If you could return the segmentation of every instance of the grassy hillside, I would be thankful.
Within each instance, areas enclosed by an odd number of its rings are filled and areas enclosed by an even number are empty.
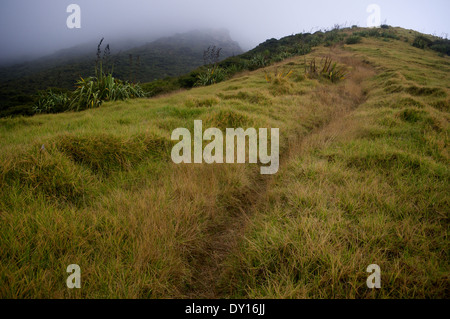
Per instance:
[[[415,34],[395,28],[395,37],[361,37],[354,45],[326,43],[305,56],[289,58],[268,67],[239,73],[222,83],[154,98],[105,103],[99,108],[77,113],[0,119],[0,296],[4,298],[376,298],[448,298],[449,268],[448,216],[450,167],[448,154],[450,71],[450,57],[412,46]],[[170,158],[172,130],[182,126],[192,131],[196,119],[203,119],[203,127],[280,128],[280,170],[275,176],[262,176],[256,164],[173,164]],[[311,73],[312,61],[319,63],[327,55],[349,74],[336,83]],[[68,264],[80,264],[82,275],[82,289],[69,290],[66,286]],[[377,263],[381,268],[381,289],[368,290],[366,267]]]

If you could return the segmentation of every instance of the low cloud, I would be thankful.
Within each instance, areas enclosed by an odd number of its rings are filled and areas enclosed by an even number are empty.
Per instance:
[[[249,49],[269,38],[277,38],[305,31],[313,31],[331,27],[335,24],[341,24],[365,26],[368,14],[365,9],[372,3],[376,3],[381,7],[382,21],[392,25],[415,29],[422,32],[442,35],[450,32],[450,23],[446,16],[450,6],[448,0],[416,1],[375,1],[347,0],[341,1],[323,0],[313,1],[279,0],[211,1],[201,0],[134,0],[120,1],[98,0],[2,0],[0,4],[0,37],[1,43],[0,60],[35,56],[49,54],[59,49],[66,48],[88,41],[94,41],[104,36],[110,39],[129,38],[150,41],[158,37],[199,28],[227,28],[234,40],[238,41],[243,49]],[[65,23],[69,14],[66,10],[71,3],[79,5],[81,9],[81,29],[69,29]]]

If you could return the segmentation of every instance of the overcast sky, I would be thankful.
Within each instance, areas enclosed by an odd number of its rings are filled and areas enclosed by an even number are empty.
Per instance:
[[[111,38],[120,37],[137,37],[148,36],[149,40],[156,34],[167,35],[199,28],[228,28],[233,39],[239,42],[244,49],[250,49],[269,38],[277,38],[305,31],[329,28],[336,24],[341,24],[366,26],[369,15],[366,8],[371,4],[377,4],[381,10],[381,21],[394,26],[398,26],[440,36],[446,34],[450,34],[450,0],[312,0],[308,1],[294,0],[108,0],[0,0],[0,60],[14,56],[22,56],[28,54],[49,54],[58,49],[65,48],[87,41],[97,40],[103,36]],[[70,14],[65,11],[70,4],[78,4],[81,10],[81,28],[68,29],[66,22]]]

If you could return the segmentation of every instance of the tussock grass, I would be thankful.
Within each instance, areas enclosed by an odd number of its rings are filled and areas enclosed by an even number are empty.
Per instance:
[[[448,99],[446,100],[441,100],[434,102],[431,103],[431,106],[441,111],[443,111],[448,112],[450,109],[450,100]]]
[[[222,99],[226,100],[230,100],[234,99],[254,104],[263,105],[270,105],[270,98],[265,95],[261,92],[249,93],[250,92],[240,91],[238,93],[234,94],[228,94],[226,95],[222,93],[219,93],[218,96]]]
[[[219,103],[219,99],[212,97],[214,98],[198,99],[193,98],[185,101],[185,106],[188,107],[212,107],[217,104]]]
[[[56,144],[57,148],[75,162],[88,166],[95,172],[103,172],[107,173],[116,169],[131,169],[134,164],[146,159],[155,158],[168,160],[172,142],[162,137],[148,134],[140,134],[129,139],[125,139],[106,134],[101,134],[97,136],[90,134],[87,136],[80,136],[66,135],[58,137]]]
[[[408,93],[414,96],[428,96],[433,95],[439,97],[446,97],[447,95],[443,89],[439,88],[419,87],[415,86],[411,86],[406,89]]]
[[[207,127],[213,127],[218,128],[225,132],[226,128],[240,128],[255,127],[256,122],[251,115],[231,109],[222,109],[210,112],[205,116],[205,120]]]
[[[334,83],[339,81],[345,79],[346,75],[346,70],[341,66],[337,66],[337,62],[333,62],[333,61],[330,57],[326,56],[321,59],[321,62],[316,64],[316,59],[314,58],[310,61],[308,66],[305,69],[305,75],[309,78],[317,78],[321,77],[329,80]],[[306,65],[306,59],[305,62]]]
[[[6,202],[17,200],[14,193],[9,193],[10,188],[23,187],[30,191],[34,195],[44,194],[51,199],[61,201],[67,201],[71,203],[80,203],[93,194],[96,180],[88,171],[76,165],[61,153],[54,149],[44,150],[35,147],[27,153],[13,160],[5,161],[1,167],[1,178]]]

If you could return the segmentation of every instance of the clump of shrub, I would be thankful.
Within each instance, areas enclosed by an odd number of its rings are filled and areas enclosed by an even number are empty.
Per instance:
[[[293,72],[292,70],[286,73],[282,71],[280,72],[277,70],[276,69],[273,75],[269,73],[265,72],[265,78],[267,83],[279,84],[287,80],[292,76]]]
[[[144,97],[145,93],[139,85],[113,78],[113,65],[108,73],[103,71],[103,61],[108,62],[110,53],[108,44],[101,59],[101,46],[103,39],[100,40],[97,51],[97,57],[95,69],[95,76],[84,79],[82,77],[76,84],[77,89],[72,94],[60,93],[56,93],[50,90],[40,96],[34,106],[34,113],[55,113],[74,110],[78,111],[86,109],[99,107],[105,101],[109,101],[124,100],[130,98]]]
[[[433,41],[426,37],[422,35],[418,35],[420,36],[416,36],[414,40],[412,45],[415,47],[423,49],[430,47],[433,42]]]
[[[259,53],[254,55],[251,60],[249,64],[249,70],[255,70],[259,68],[262,68],[268,65],[268,63],[267,56],[270,55],[269,51],[267,50],[266,49],[265,53]]]
[[[358,32],[354,32],[353,34],[354,36],[367,37],[390,39],[400,40],[400,37],[395,34],[392,30],[389,31],[387,30],[391,28],[389,27],[387,27],[382,28],[374,28],[367,30],[363,30]]]
[[[103,41],[103,37],[98,45],[95,72],[96,76],[85,79],[81,78],[76,84],[77,88],[73,95],[72,109],[77,111],[89,108],[99,107],[103,101],[111,101],[124,100],[130,98],[144,97],[145,93],[139,85],[113,78],[113,65],[109,71],[104,72],[103,67],[103,61],[105,61],[106,69],[108,68],[109,57],[110,55],[109,45],[107,45],[104,51],[103,58],[101,58],[101,45]]]
[[[204,51],[203,56],[205,68],[197,75],[197,80],[194,86],[206,86],[221,82],[227,77],[227,70],[217,65],[220,59],[220,53],[222,49],[215,46],[210,46]]]
[[[336,61],[333,63],[332,59],[328,57],[322,58],[322,59],[320,64],[316,64],[316,59],[311,60],[309,66],[305,64],[305,73],[306,77],[311,78],[324,78],[328,79],[332,82],[335,83],[346,78],[346,70],[342,67],[338,66]]]
[[[292,87],[292,83],[289,82],[289,78],[293,75],[293,71],[291,70],[287,72],[282,71],[280,72],[276,69],[273,74],[272,74],[265,72],[265,78],[267,83],[271,84],[269,91],[275,96],[279,95],[290,94],[291,92]]]
[[[175,80],[171,78],[169,78],[165,79],[155,80],[155,81],[142,84],[141,87],[144,92],[146,96],[151,97],[171,92],[176,90],[180,88],[180,87],[179,83]]]
[[[206,86],[214,84],[221,82],[226,79],[227,75],[227,71],[224,69],[217,66],[207,68],[202,72],[198,75],[197,79],[196,86]]]
[[[85,79],[81,78],[77,83],[77,88],[73,95],[72,105],[70,109],[77,111],[85,109],[98,107],[105,101],[110,101],[125,100],[131,98],[145,97],[145,93],[139,85],[126,82],[114,78],[111,73],[109,74],[102,74],[96,78],[92,77]]]
[[[450,55],[450,41],[446,39],[441,39],[433,42],[433,44],[429,48],[435,51],[438,52],[443,55],[443,54]]]
[[[68,93],[59,91],[59,92],[52,89],[48,89],[48,90],[38,93],[38,97],[37,101],[33,106],[33,111],[35,114],[46,113],[56,113],[63,112],[71,108],[71,102],[72,104],[71,98]]]
[[[339,32],[339,29],[334,29],[334,30],[327,33],[325,37],[325,46],[329,47],[334,45],[336,44],[343,43],[343,42],[345,38],[345,34],[341,32]]]
[[[431,49],[442,54],[450,55],[450,40],[442,38],[440,39],[434,40],[434,41],[427,37],[422,35],[419,35],[415,37],[415,38],[412,45],[415,47],[422,49],[430,48]]]
[[[130,98],[144,97],[145,93],[139,85],[126,82],[116,79],[110,74],[106,75],[104,74],[97,78],[91,77],[85,79],[81,78],[77,83],[77,90],[71,94],[65,93],[56,93],[51,90],[41,93],[33,108],[34,113],[58,113],[68,111],[80,111],[86,109],[99,107],[105,101],[109,101],[124,100]]]
[[[311,51],[311,46],[306,44],[300,44],[296,46],[294,50],[296,55],[305,55],[310,53]]]
[[[360,36],[354,35],[352,35],[346,39],[345,42],[348,45],[357,44],[361,42],[362,38]]]

